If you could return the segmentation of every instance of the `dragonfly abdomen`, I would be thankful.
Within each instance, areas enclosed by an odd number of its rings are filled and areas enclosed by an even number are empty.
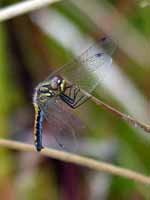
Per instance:
[[[36,148],[37,151],[41,151],[42,147],[43,149],[42,142],[42,132],[43,124],[42,126],[43,120],[43,113],[37,104],[34,104],[35,112],[34,128],[34,141]]]

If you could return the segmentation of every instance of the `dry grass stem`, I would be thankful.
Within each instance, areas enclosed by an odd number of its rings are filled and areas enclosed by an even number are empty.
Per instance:
[[[43,1],[39,0],[29,0],[31,1],[27,1],[19,3],[12,5],[11,5],[8,7],[0,9],[0,22],[7,20],[12,18],[29,12],[35,10],[39,9],[48,5],[54,3],[58,1],[61,1],[59,0],[41,0]]]
[[[150,133],[150,126],[139,121],[130,116],[123,113],[112,107],[100,100],[93,96],[91,96],[91,100],[97,105],[101,107],[115,115],[121,119],[129,123],[133,126],[135,127],[133,128],[140,128],[144,130],[145,132]]]
[[[73,154],[65,152],[52,149],[44,148],[40,153],[40,154],[51,158],[60,160],[65,162],[72,163],[85,167],[102,172],[104,172],[119,176],[127,178],[137,182],[146,184],[150,184],[150,177],[146,176],[143,175],[137,172],[119,167],[103,162],[88,158]],[[4,139],[0,139],[0,146],[3,147],[20,151],[33,152],[38,153],[35,151],[35,147],[32,145],[27,144],[19,142]]]

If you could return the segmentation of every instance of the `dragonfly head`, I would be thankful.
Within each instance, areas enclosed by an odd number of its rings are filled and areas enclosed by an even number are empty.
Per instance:
[[[52,77],[50,81],[50,85],[52,90],[58,90],[61,84],[63,79],[62,78],[58,76],[53,76],[55,77]]]
[[[55,76],[53,77],[52,77],[50,82],[50,86],[52,90],[57,91],[55,90],[62,92],[65,90],[66,81],[60,76]]]

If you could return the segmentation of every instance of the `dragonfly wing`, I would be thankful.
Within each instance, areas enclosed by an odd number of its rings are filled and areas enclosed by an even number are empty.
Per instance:
[[[111,56],[113,55],[117,48],[117,46],[115,42],[109,37],[104,37],[97,42],[99,43],[101,47],[105,52],[106,53]]]
[[[77,135],[84,129],[84,125],[83,124],[66,104],[62,101],[61,101],[59,97],[55,98],[51,98],[47,103],[47,105],[42,104],[40,105],[40,109],[43,111],[45,119],[46,119],[49,125],[51,134],[53,135],[56,140],[56,141],[61,148],[67,151],[75,151],[77,148],[77,143],[78,145],[77,139]]]
[[[90,93],[94,90],[97,85],[98,85],[99,81],[97,77],[102,77],[99,79],[103,79],[103,74],[101,73],[102,67],[106,67],[111,65],[112,61],[112,59],[110,55],[112,55],[115,49],[115,45],[110,38],[103,38],[97,45],[93,45],[90,47],[84,52],[76,59],[60,68],[53,73],[52,73],[48,79],[55,75],[55,74],[59,74],[66,79],[72,83],[77,85],[80,88]],[[102,48],[99,48],[99,44],[100,44]]]

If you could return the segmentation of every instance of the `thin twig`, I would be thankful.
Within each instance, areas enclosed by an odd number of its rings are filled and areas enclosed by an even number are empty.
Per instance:
[[[105,172],[115,175],[128,178],[129,179],[142,183],[146,184],[150,184],[150,177],[142,175],[142,174],[126,169],[109,164],[104,162],[96,161],[96,160],[84,157],[69,153],[51,149],[45,148],[39,153],[42,155],[47,156],[51,158],[60,160],[66,162],[77,164],[81,166],[87,167],[94,170]],[[19,150],[29,152],[35,152],[35,147],[32,145],[27,144],[19,142],[4,139],[0,139],[0,146],[16,150]]]
[[[34,10],[39,9],[43,7],[58,1],[61,1],[59,0],[29,0],[31,1],[27,1],[15,4],[16,5],[11,5],[8,7],[1,9],[0,10],[0,22],[7,20],[12,18],[26,13]]]
[[[130,116],[125,114],[110,106],[102,101],[91,95],[91,100],[97,105],[101,107],[110,112],[118,117],[134,126],[134,128],[138,128],[138,127],[144,130],[145,132],[150,133],[150,126],[141,122]]]

